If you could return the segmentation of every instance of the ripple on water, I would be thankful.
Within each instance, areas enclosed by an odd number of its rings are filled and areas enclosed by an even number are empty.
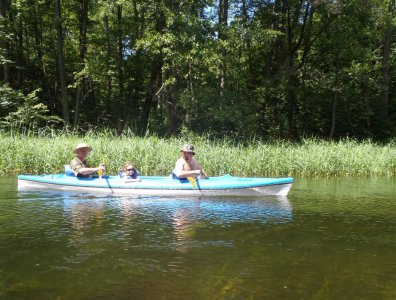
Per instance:
[[[391,298],[394,294],[395,217],[394,182],[351,180],[310,180],[294,184],[289,198],[270,197],[258,198],[211,198],[195,199],[147,197],[101,196],[79,193],[66,193],[55,191],[17,192],[12,182],[0,190],[0,275],[1,297],[15,299],[44,298],[85,299],[156,299],[160,298],[189,299],[233,298],[242,299],[272,299],[311,298],[319,295],[324,299],[344,298],[348,294],[360,299],[371,299],[376,296]],[[49,297],[46,286],[54,292]]]

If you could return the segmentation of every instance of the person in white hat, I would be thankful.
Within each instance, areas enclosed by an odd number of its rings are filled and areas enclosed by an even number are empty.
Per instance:
[[[75,153],[76,157],[71,161],[70,166],[75,176],[80,177],[89,177],[94,173],[99,171],[100,170],[105,171],[105,167],[102,163],[99,167],[93,168],[89,167],[87,160],[88,155],[92,151],[92,147],[85,143],[81,143],[77,145],[73,151]]]
[[[199,177],[204,179],[206,176],[198,162],[192,157],[195,155],[194,146],[189,144],[184,144],[180,151],[182,157],[177,160],[173,173],[173,177],[176,179],[191,177],[195,178]]]

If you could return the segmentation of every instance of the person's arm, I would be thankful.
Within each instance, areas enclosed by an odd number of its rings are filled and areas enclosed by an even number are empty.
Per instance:
[[[175,175],[180,178],[186,178],[192,176],[196,177],[197,176],[201,175],[201,170],[196,170],[186,171],[182,170],[180,171],[174,170]]]
[[[93,168],[80,168],[78,169],[78,173],[83,175],[87,175],[91,174],[100,170],[105,170],[105,167],[101,165],[99,167]]]
[[[188,170],[183,170],[184,162],[184,161],[180,159],[180,160],[177,161],[174,169],[173,172],[177,177],[182,178],[186,178],[192,176],[196,177],[202,175],[202,171],[201,169],[186,171]]]
[[[199,172],[200,170],[200,178],[203,179],[207,179],[207,177],[205,173],[199,164],[197,165]]]
[[[73,159],[70,164],[70,166],[72,169],[75,175],[77,176],[78,174],[87,175],[91,174],[100,170],[105,170],[105,166],[103,165],[98,166],[100,167],[92,168],[88,167],[84,167],[79,160],[75,159]]]

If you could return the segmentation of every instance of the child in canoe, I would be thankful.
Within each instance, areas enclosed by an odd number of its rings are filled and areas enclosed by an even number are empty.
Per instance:
[[[124,181],[140,181],[142,180],[138,179],[139,171],[135,169],[135,167],[130,163],[128,163],[124,165],[122,172],[120,172],[120,177],[124,179],[126,180]]]

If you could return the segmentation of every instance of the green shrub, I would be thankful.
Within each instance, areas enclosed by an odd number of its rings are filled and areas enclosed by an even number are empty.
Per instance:
[[[4,85],[0,87],[0,106],[4,115],[0,115],[0,124],[3,129],[22,130],[30,129],[34,130],[37,128],[50,125],[63,123],[63,120],[59,117],[50,115],[47,106],[39,102],[37,95],[38,89],[25,96],[20,92],[12,89],[6,85]]]

